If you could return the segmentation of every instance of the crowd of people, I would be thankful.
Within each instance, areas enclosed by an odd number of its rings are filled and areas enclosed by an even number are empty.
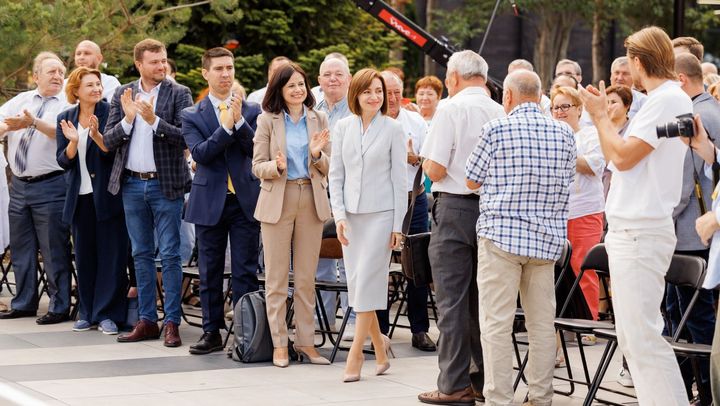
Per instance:
[[[182,263],[196,244],[203,334],[188,350],[197,355],[223,350],[221,331],[226,329],[224,273],[229,261],[233,306],[245,294],[259,290],[262,271],[275,367],[289,367],[291,350],[314,365],[331,363],[314,348],[316,302],[335,321],[338,300],[353,326],[343,382],[360,381],[365,340],[372,339],[378,376],[390,369],[388,282],[390,257],[403,243],[403,218],[413,204],[409,235],[432,231],[429,250],[441,345],[431,340],[427,307],[430,288],[408,281],[405,290],[413,347],[438,353],[437,389],[417,396],[424,403],[505,405],[513,402],[511,335],[519,293],[529,338],[528,405],[551,405],[553,372],[558,364],[554,268],[568,239],[573,250],[569,263],[576,276],[589,249],[604,240],[612,279],[612,298],[619,345],[626,360],[621,382],[635,387],[640,404],[686,405],[693,396],[693,374],[681,367],[657,327],[662,304],[676,327],[693,293],[691,289],[666,289],[664,278],[673,253],[700,256],[710,263],[705,288],[714,289],[720,280],[713,237],[720,227],[717,205],[717,152],[720,145],[720,78],[714,65],[703,61],[703,45],[691,37],[671,39],[659,28],[649,27],[626,38],[627,55],[612,62],[610,85],[584,86],[581,65],[567,58],[558,62],[551,90],[546,93],[531,63],[520,58],[509,64],[500,101],[488,76],[488,63],[474,51],[458,51],[449,58],[444,82],[432,75],[415,83],[415,103],[405,99],[403,71],[360,69],[352,76],[346,56],[333,52],[321,63],[315,89],[302,66],[282,56],[269,63],[267,86],[248,95],[236,77],[234,53],[224,48],[207,49],[200,61],[208,89],[195,103],[189,89],[175,81],[164,44],[147,38],[134,46],[134,63],[140,79],[123,85],[99,70],[103,53],[88,39],[77,44],[72,72],[54,52],[37,54],[32,70],[36,89],[19,94],[0,107],[0,136],[7,138],[7,163],[12,173],[9,189],[0,183],[0,207],[10,227],[0,229],[0,241],[8,241],[17,290],[0,320],[38,316],[38,250],[51,302],[37,324],[54,324],[70,320],[73,256],[79,305],[73,331],[97,329],[126,343],[163,337],[165,346],[181,347]],[[687,324],[689,337],[695,343],[713,344],[717,300],[711,290],[702,290]],[[592,318],[597,320],[606,308],[597,274],[589,270],[579,284]],[[720,360],[701,363],[698,390],[720,401]],[[655,127],[694,113],[695,137],[658,138]],[[332,220],[344,255],[340,260],[319,258],[324,228]],[[347,282],[347,296],[326,292],[316,299],[315,281]],[[157,262],[162,275],[164,321],[158,326]],[[425,177],[434,201],[430,207],[425,187],[413,202],[416,175]],[[286,304],[291,276],[295,333],[288,329]],[[137,321],[128,326],[128,300],[137,299]],[[595,345],[596,337],[586,335],[581,345]]]

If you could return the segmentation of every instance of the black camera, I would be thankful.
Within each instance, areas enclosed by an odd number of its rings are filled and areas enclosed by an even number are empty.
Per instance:
[[[694,120],[692,114],[684,114],[676,117],[677,120],[673,122],[669,122],[665,124],[659,125],[656,128],[657,138],[672,138],[682,136],[680,137],[692,138],[695,134]]]

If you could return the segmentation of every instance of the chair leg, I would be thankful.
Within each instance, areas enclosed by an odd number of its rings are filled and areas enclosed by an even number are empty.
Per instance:
[[[554,392],[565,396],[571,396],[574,392],[575,388],[575,384],[569,359],[569,355],[567,349],[567,344],[564,337],[563,330],[558,330],[559,337],[562,351],[566,366],[565,366],[568,376],[568,382],[570,386],[570,390],[566,392],[564,391],[555,390]]]
[[[399,305],[396,312],[393,322],[391,326],[387,337],[392,339],[395,329],[397,326],[400,315],[402,314],[403,308],[406,304],[406,298],[403,294],[400,299]]]
[[[329,360],[332,364],[333,363],[339,349],[346,326],[350,315],[352,311],[352,307],[348,306],[347,310],[344,315],[338,335],[333,347]]]
[[[223,348],[226,348],[229,341],[230,336],[234,334],[234,319],[231,323],[226,336],[223,343]]]
[[[617,347],[617,342],[613,340],[608,342],[602,356],[597,371],[589,388],[585,399],[582,406],[591,406],[592,402],[595,398],[598,390],[605,375]]]

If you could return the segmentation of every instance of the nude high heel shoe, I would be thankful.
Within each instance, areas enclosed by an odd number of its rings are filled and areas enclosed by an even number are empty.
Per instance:
[[[287,348],[278,347],[273,349],[273,365],[282,368],[286,368],[289,364],[289,356]]]
[[[395,356],[391,346],[390,338],[383,334],[382,337],[385,349],[386,355],[389,358],[395,358]],[[382,375],[390,368],[390,364],[387,360],[385,363],[379,364],[376,367],[376,375]]]
[[[300,363],[303,362],[303,359],[306,358],[310,361],[311,364],[322,365],[330,365],[330,361],[326,358],[319,355],[316,350],[314,351],[309,351],[307,347],[298,347],[294,346],[295,351],[298,353]],[[310,352],[315,352],[315,354],[311,356]],[[315,348],[309,347],[313,350]]]
[[[356,382],[360,380],[362,365],[364,358],[361,358],[359,362],[360,362],[360,366],[357,373],[347,373],[347,366],[349,365],[346,365],[345,373],[343,378],[343,382],[348,383],[352,382]]]

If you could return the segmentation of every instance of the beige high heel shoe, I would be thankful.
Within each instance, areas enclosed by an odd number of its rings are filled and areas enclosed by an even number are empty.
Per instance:
[[[390,338],[385,335],[382,335],[383,342],[387,358],[395,358],[395,356],[391,346]],[[390,367],[389,360],[384,363],[376,365],[376,375],[383,375]]]
[[[286,368],[289,364],[289,356],[287,347],[279,347],[273,349],[273,365],[282,368]]]
[[[326,358],[319,355],[314,347],[298,347],[294,346],[294,350],[298,353],[300,363],[303,362],[303,359],[306,358],[310,361],[311,364],[322,365],[330,365],[330,361]],[[311,356],[311,352],[314,352],[315,354]]]
[[[359,381],[361,376],[362,364],[364,360],[364,357],[360,359],[360,366],[357,373],[347,373],[347,367],[348,365],[346,363],[346,371],[343,378],[343,382],[346,383],[355,382]]]

